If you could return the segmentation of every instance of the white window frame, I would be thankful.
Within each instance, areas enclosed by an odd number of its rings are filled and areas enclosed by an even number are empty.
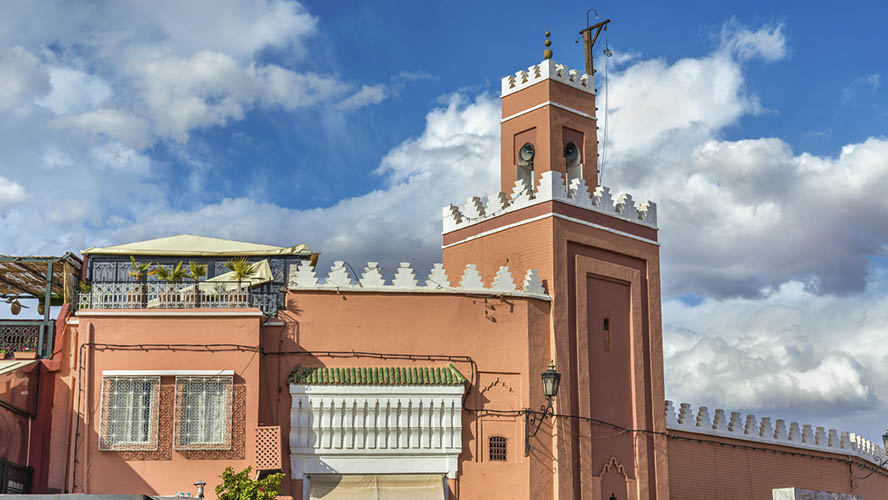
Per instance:
[[[173,448],[177,450],[230,450],[232,445],[233,375],[213,376],[190,376],[176,376],[175,418],[174,420],[175,432]],[[205,386],[192,396],[196,398],[190,402],[186,400],[193,395],[187,393],[190,383],[203,383]],[[206,383],[220,383],[222,388],[221,393],[212,394],[207,392]],[[190,436],[186,426],[190,423],[198,425],[197,438]],[[214,412],[209,413],[214,397],[217,407]],[[206,439],[209,434],[217,434],[217,439]],[[190,415],[191,411],[197,411],[198,415]],[[213,431],[214,426],[217,431]]]
[[[160,376],[103,376],[102,381],[100,430],[99,437],[99,450],[108,451],[153,451],[157,449],[158,441],[158,410],[160,395]],[[115,384],[124,381],[134,383],[141,382],[150,384],[147,392],[139,393],[133,391],[129,393],[123,421],[124,427],[123,436],[111,435],[112,430],[115,426],[111,420],[114,416],[114,400],[107,400],[116,389]],[[140,425],[148,424],[146,436],[141,440],[124,439],[125,436],[132,436],[135,432],[135,426]],[[148,397],[147,408],[139,408],[137,404],[140,398]],[[144,415],[143,410],[147,410],[147,416],[141,419],[140,414]]]

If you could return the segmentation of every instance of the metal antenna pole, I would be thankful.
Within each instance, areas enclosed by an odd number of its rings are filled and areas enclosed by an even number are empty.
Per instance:
[[[598,17],[596,9],[588,9],[586,15],[587,23],[587,27],[579,32],[584,37],[585,65],[585,72],[590,75],[594,75],[595,71],[593,63],[593,47],[603,27],[606,30],[606,25],[611,22],[610,18],[590,26],[589,23],[589,12],[595,11],[596,17]]]

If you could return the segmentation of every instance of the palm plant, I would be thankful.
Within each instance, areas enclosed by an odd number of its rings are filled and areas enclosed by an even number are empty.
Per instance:
[[[129,271],[129,275],[137,279],[135,281],[141,281],[149,275],[155,272],[150,270],[152,263],[148,262],[136,263],[136,262],[133,256],[130,256],[132,267],[132,271]]]
[[[169,268],[159,265],[154,274],[160,279],[172,283],[177,283],[182,281],[189,276],[187,270],[182,268],[184,262],[180,261],[176,266]]]
[[[238,284],[238,289],[240,289],[242,285],[242,280],[249,277],[254,271],[254,265],[248,263],[246,257],[234,260],[225,263],[225,267],[235,274]]]
[[[155,274],[156,271],[149,269],[153,266],[151,262],[136,263],[134,257],[130,256],[132,267],[132,271],[129,271],[129,275],[135,278],[136,281],[141,283],[141,301],[142,307],[147,307],[148,301],[148,290],[145,281],[148,275]]]
[[[188,278],[194,281],[194,285],[195,307],[200,307],[200,293],[199,282],[201,278],[207,275],[207,266],[203,264],[200,264],[194,261],[189,261],[189,271],[187,275]]]
[[[179,261],[177,265],[169,268],[159,264],[154,274],[160,279],[168,283],[166,302],[178,302],[178,296],[176,293],[174,283],[181,283],[188,275],[187,271],[183,268],[183,262]]]

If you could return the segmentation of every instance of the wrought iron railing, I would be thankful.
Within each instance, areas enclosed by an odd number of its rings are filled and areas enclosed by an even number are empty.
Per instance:
[[[282,292],[275,290],[263,290],[249,287],[247,282],[202,281],[197,287],[191,282],[165,282],[103,281],[92,283],[88,290],[79,292],[77,300],[77,309],[175,309],[198,308],[258,308],[267,316],[276,316],[282,301]]]
[[[0,457],[0,494],[27,494],[31,493],[32,480],[33,474],[33,467],[20,465],[9,461],[4,457]]]
[[[0,319],[0,350],[8,353],[33,351],[41,358],[49,356],[52,345],[52,338],[54,331],[54,321],[45,322],[39,319],[33,320],[10,320]]]

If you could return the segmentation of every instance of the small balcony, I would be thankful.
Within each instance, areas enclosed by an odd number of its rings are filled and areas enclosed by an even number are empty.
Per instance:
[[[43,358],[49,358],[51,353],[55,321],[51,319],[46,321],[39,319],[0,319],[0,360],[15,353],[36,353],[36,357]]]
[[[52,356],[56,317],[59,313],[58,307],[73,300],[82,266],[82,260],[70,253],[59,256],[18,256],[0,255],[0,359],[14,356],[46,358]]]
[[[143,281],[99,281],[78,292],[77,309],[184,309],[257,308],[267,317],[274,317],[282,306],[284,298],[283,293],[270,284],[257,287],[249,287],[250,282],[222,281],[203,281],[196,286],[192,283],[183,282]]]

